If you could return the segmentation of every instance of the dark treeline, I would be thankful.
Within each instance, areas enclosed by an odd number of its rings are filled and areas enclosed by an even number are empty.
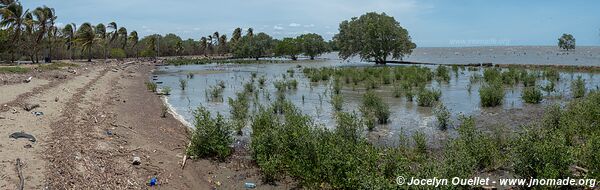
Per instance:
[[[127,28],[120,26],[115,22],[94,24],[85,22],[79,25],[73,23],[60,26],[56,24],[57,16],[54,9],[46,6],[36,8],[32,10],[24,10],[22,3],[15,0],[0,0],[0,62],[28,61],[39,63],[41,59],[50,62],[54,59],[102,59],[118,59],[133,57],[180,56],[198,55],[243,58],[255,58],[275,56],[285,56],[295,59],[300,55],[305,55],[311,59],[325,52],[333,50],[331,43],[327,43],[319,34],[305,34],[293,39],[293,43],[289,43],[289,39],[277,40],[265,33],[255,33],[251,27],[244,32],[240,27],[235,29],[229,39],[227,35],[218,32],[202,37],[197,40],[191,39],[184,40],[175,34],[160,35],[156,33],[139,39],[137,31],[128,32]]]

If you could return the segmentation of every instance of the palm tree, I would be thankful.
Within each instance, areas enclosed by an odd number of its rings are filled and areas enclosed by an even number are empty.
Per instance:
[[[202,52],[204,55],[205,57],[206,55],[206,51],[208,47],[208,41],[206,37],[201,37],[200,42],[200,48]]]
[[[210,36],[207,36],[207,51],[211,52],[209,53],[212,54],[213,52],[213,39],[212,35],[208,35]]]
[[[81,46],[82,48],[82,52],[87,50],[88,56],[88,62],[91,62],[92,56],[92,49],[94,45],[98,40],[95,33],[94,28],[91,24],[86,22],[87,23],[83,23],[77,31],[76,40]]]
[[[107,59],[107,54],[108,50],[107,49],[108,47],[106,27],[104,24],[100,23],[97,26],[96,24],[95,33],[100,40],[101,38],[100,42],[103,48],[103,51],[104,59]]]
[[[75,37],[76,29],[76,25],[73,23],[69,24],[67,24],[62,30],[63,37],[66,39],[65,44],[67,47],[67,51],[70,51],[70,59],[73,60],[73,56],[74,54],[73,50],[74,50]]]
[[[20,38],[22,33],[25,20],[25,16],[28,14],[28,10],[24,11],[22,6],[20,2],[12,1],[8,0],[2,0],[2,2],[5,6],[4,8],[0,9],[2,17],[2,19],[0,22],[0,27],[7,27],[11,30],[13,35],[11,41],[12,48],[10,48],[11,54],[11,62],[14,62],[14,54],[16,49],[18,49],[16,45],[19,45],[18,41]],[[3,3],[8,3],[7,5]]]
[[[247,32],[247,36],[252,37],[253,35],[253,28],[249,28]]]
[[[131,48],[134,52],[137,59],[138,53],[136,49],[136,46],[139,40],[138,35],[139,34],[135,31],[132,31],[129,35],[128,39],[129,39],[131,46]]]
[[[118,32],[117,32],[119,40],[122,44],[121,43],[121,48],[124,50],[126,46],[127,42],[127,34],[128,36],[127,29],[124,27],[120,27],[122,28],[119,28]]]
[[[117,39],[118,35],[117,31],[118,29],[117,24],[114,22],[112,22],[108,24],[107,28],[112,29],[112,32],[110,32],[108,37],[110,38],[109,40],[109,44],[111,44]]]
[[[227,53],[227,36],[224,34],[220,36],[218,40],[219,46],[219,51],[221,54],[222,55],[226,53]]]
[[[56,18],[54,14],[54,9],[49,8],[45,6],[41,7],[39,7],[35,9],[32,13],[35,18],[35,22],[32,23],[38,26],[34,26],[34,28],[38,30],[34,32],[36,36],[33,42],[33,51],[35,58],[35,62],[37,63],[39,62],[38,58],[39,48],[40,43],[43,41],[44,37],[48,32],[51,27],[53,27],[53,23]]]

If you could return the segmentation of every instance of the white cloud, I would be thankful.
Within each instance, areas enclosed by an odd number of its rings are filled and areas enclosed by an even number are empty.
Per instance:
[[[284,30],[284,28],[280,26],[274,26],[273,29],[276,30]]]
[[[313,24],[307,24],[309,25],[304,25],[305,28],[309,28],[314,27],[316,26]]]
[[[302,26],[300,24],[296,23],[290,23],[289,26],[292,27],[297,27]]]

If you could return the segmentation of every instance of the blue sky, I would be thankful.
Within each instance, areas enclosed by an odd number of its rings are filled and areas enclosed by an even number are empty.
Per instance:
[[[211,1],[197,0],[20,0],[29,9],[43,5],[55,8],[61,24],[89,22],[94,24],[115,21],[120,26],[125,26],[129,31],[136,30],[142,35],[157,33],[174,33],[185,39],[189,38],[198,39],[215,31],[230,35],[234,28],[239,27],[245,28],[252,27],[258,32],[265,32],[277,38],[296,36],[303,33],[313,32],[323,35],[325,39],[330,39],[336,33],[340,22],[371,11],[384,12],[395,17],[403,27],[407,28],[415,43],[421,47],[472,46],[485,45],[555,45],[558,37],[563,33],[570,33],[574,35],[579,45],[600,45],[600,1],[592,0],[571,1],[545,0],[520,1],[516,0],[491,1],[477,0],[297,0],[215,0]]]

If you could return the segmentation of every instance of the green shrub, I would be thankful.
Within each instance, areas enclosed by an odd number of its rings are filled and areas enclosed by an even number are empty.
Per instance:
[[[183,79],[179,79],[179,86],[182,91],[186,89],[187,85],[187,80]]]
[[[346,140],[355,143],[360,141],[363,127],[363,125],[361,121],[358,116],[354,113],[339,112],[336,114],[336,118],[337,124],[335,130],[336,133]]]
[[[247,93],[253,93],[255,89],[255,87],[253,83],[251,82],[247,82],[249,83],[245,83],[244,86],[244,92]]]
[[[126,54],[124,50],[119,48],[114,48],[110,50],[110,54],[111,58],[117,59],[121,59],[126,58]]]
[[[224,121],[223,117],[218,112],[215,118],[211,117],[211,113],[203,107],[200,107],[194,111],[194,115],[195,127],[193,133],[192,131],[191,143],[187,150],[187,156],[204,158],[215,157],[222,161],[223,161],[232,153],[232,149],[230,146],[233,142],[230,125]]]
[[[555,69],[550,68],[545,70],[544,69],[543,75],[547,80],[552,81],[556,81],[560,80],[560,73]]]
[[[333,107],[335,111],[341,111],[343,106],[343,96],[340,94],[334,94],[333,96],[332,94],[332,98],[331,102],[332,106]]]
[[[534,86],[536,85],[536,81],[538,76],[538,74],[534,72],[529,72],[523,79],[523,84],[525,87],[529,87]]]
[[[389,106],[385,103],[383,99],[375,94],[375,93],[371,91],[367,91],[363,96],[362,103],[360,109],[363,115],[363,117],[370,119],[376,118],[377,122],[380,124],[386,124],[388,121],[390,114]]]
[[[152,92],[156,92],[157,90],[157,84],[153,82],[145,82],[145,84],[148,90]]]
[[[483,75],[484,81],[489,83],[491,82],[500,81],[502,78],[500,69],[496,68],[486,68]]]
[[[449,71],[446,66],[440,65],[439,65],[436,70],[436,74],[435,74],[438,80],[448,82],[450,79]]]
[[[247,96],[243,93],[237,93],[236,95],[236,99],[228,98],[228,102],[230,107],[230,112],[232,121],[236,131],[238,135],[242,135],[243,134],[242,130],[246,125],[246,123],[248,115],[249,105]]]
[[[341,92],[341,87],[342,89],[341,83],[339,79],[340,78],[336,78],[333,83],[333,92],[336,94],[340,94]]]
[[[261,89],[264,87],[266,80],[265,76],[261,76],[258,80],[259,86]]]
[[[171,87],[167,86],[166,86],[162,88],[161,93],[164,95],[170,95],[171,89]]]
[[[295,79],[291,79],[293,80],[288,80],[287,83],[287,88],[289,89],[293,89],[293,90],[297,89],[298,83]]]
[[[217,83],[219,87],[221,87],[223,89],[227,88],[226,87],[225,81],[221,80],[219,81],[217,82],[219,83]]]
[[[522,98],[526,103],[537,104],[542,100],[543,96],[540,90],[536,87],[525,87],[522,92]]]
[[[494,107],[502,104],[502,102],[504,98],[505,92],[503,87],[501,83],[497,82],[492,82],[491,84],[489,83],[484,84],[479,90],[480,99],[482,107]]]
[[[436,116],[438,123],[438,127],[439,127],[443,130],[447,129],[448,125],[450,125],[450,118],[451,114],[450,112],[442,102],[441,102],[435,107],[434,111],[434,115]]]
[[[585,96],[586,91],[585,82],[582,78],[581,76],[578,76],[577,80],[572,81],[571,86],[571,91],[574,98],[580,98],[584,96]]]
[[[436,89],[430,90],[431,89],[422,88],[417,95],[417,102],[419,106],[426,107],[432,107],[434,103],[434,102],[439,101],[439,100],[441,96],[441,91],[439,90],[434,90]]]
[[[210,94],[209,100],[214,101],[223,101],[223,97],[222,97],[224,90],[224,89],[219,86],[210,86],[208,90],[208,91]]]

